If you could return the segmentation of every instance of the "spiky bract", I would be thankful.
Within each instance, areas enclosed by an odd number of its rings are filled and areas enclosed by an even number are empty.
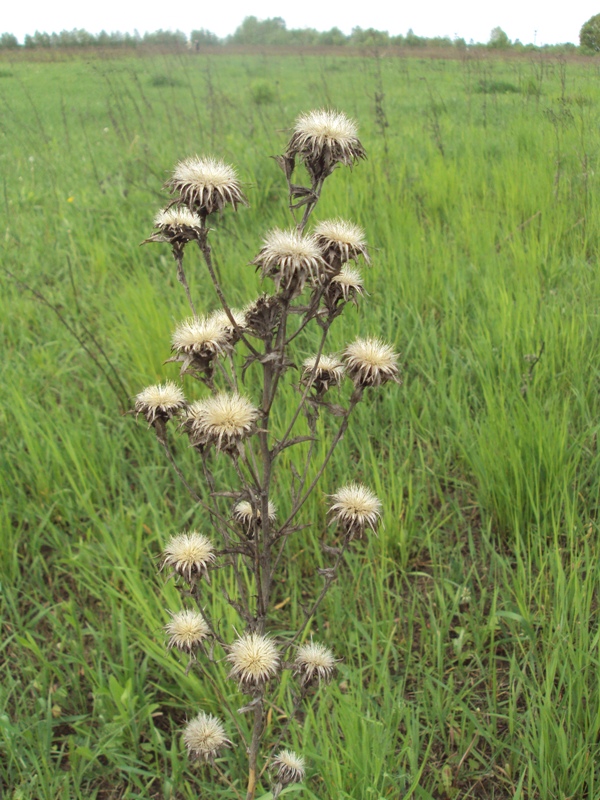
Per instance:
[[[195,156],[180,161],[176,166],[172,176],[165,185],[171,192],[179,195],[178,201],[186,205],[192,211],[203,217],[217,210],[221,212],[227,203],[231,203],[235,211],[239,204],[247,205],[236,171],[232,166],[226,164],[222,161],[211,157],[202,158]]]
[[[134,409],[136,416],[143,413],[150,425],[154,424],[158,420],[167,421],[177,414],[186,404],[185,398],[181,389],[174,383],[166,380],[166,383],[149,386],[136,395]]]
[[[231,742],[227,737],[222,722],[215,716],[201,712],[195,718],[188,723],[183,733],[183,739],[190,755],[204,761],[211,761],[217,756],[220,749],[231,746]]]
[[[186,532],[171,537],[163,551],[163,566],[172,568],[174,572],[180,575],[189,583],[203,577],[208,577],[208,571],[215,561],[214,547],[210,539],[204,535],[194,531]]]
[[[168,644],[169,648],[175,647],[181,650],[186,650],[190,652],[202,642],[210,633],[210,629],[204,618],[200,613],[190,610],[184,610],[172,615],[172,619],[165,627],[165,631],[170,637]]]
[[[276,645],[270,637],[253,632],[240,636],[229,648],[227,659],[232,664],[229,677],[238,680],[241,691],[251,691],[261,687],[276,674],[280,664],[279,654]]]
[[[362,484],[350,483],[340,489],[330,497],[333,502],[329,509],[330,516],[350,537],[361,536],[367,526],[375,532],[381,514],[382,504],[375,494]]]
[[[359,339],[349,345],[343,353],[347,372],[357,386],[379,386],[390,380],[399,381],[399,370],[397,362],[398,357],[391,346],[376,338]]]
[[[253,433],[255,429],[255,423],[260,413],[248,399],[238,394],[220,393],[209,398],[197,401],[188,407],[183,426],[190,438],[192,445],[202,447],[214,444],[218,450],[223,450],[231,453],[237,450],[241,440]]]

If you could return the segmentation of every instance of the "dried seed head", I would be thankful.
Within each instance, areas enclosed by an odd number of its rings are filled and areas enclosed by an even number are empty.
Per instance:
[[[337,273],[342,265],[351,259],[356,260],[361,256],[369,263],[369,259],[363,230],[356,225],[341,219],[322,221],[316,227],[313,234],[326,262],[331,266],[332,270]]]
[[[233,507],[232,514],[233,518],[243,527],[248,538],[253,538],[260,526],[262,521],[262,512],[260,506],[253,506],[249,501],[240,501]],[[277,510],[275,505],[270,501],[268,501],[268,516],[270,524],[275,521]]]
[[[182,426],[189,435],[192,445],[202,447],[213,444],[220,450],[232,453],[237,451],[241,440],[252,434],[255,429],[255,423],[260,413],[251,403],[248,399],[238,394],[221,393],[212,397],[197,401],[189,406]]]
[[[265,294],[259,297],[252,303],[246,307],[245,312],[246,328],[252,335],[262,339],[267,339],[272,335],[280,320],[282,311],[281,303],[277,297]]]
[[[298,647],[294,668],[294,672],[300,675],[302,685],[313,685],[322,681],[326,682],[330,680],[334,671],[336,661],[331,651],[323,645],[312,641]]]
[[[186,650],[190,652],[202,642],[210,633],[210,629],[204,618],[200,613],[190,610],[184,610],[173,615],[171,620],[165,627],[165,631],[170,637],[168,644],[169,649],[175,647],[181,650]]]
[[[259,253],[252,263],[261,269],[262,278],[269,277],[273,279],[277,292],[281,291],[286,298],[292,298],[301,293],[308,278],[317,285],[328,268],[313,237],[303,235],[294,229],[283,231],[279,229],[273,229],[267,236]]]
[[[305,775],[305,762],[303,758],[292,751],[288,750],[282,750],[273,758],[272,766],[277,769],[276,780],[284,787],[292,783],[303,782]]]
[[[200,238],[201,220],[199,216],[193,213],[186,207],[175,206],[159,211],[154,220],[154,227],[158,230],[142,243],[157,242],[166,242],[172,245],[175,256],[181,255],[186,244]]]
[[[235,641],[229,648],[227,659],[232,665],[229,677],[238,680],[241,690],[246,691],[261,687],[271,678],[275,675],[279,667],[280,661],[277,649],[272,639],[267,636],[253,632],[244,634]]]
[[[163,552],[163,567],[168,566],[172,568],[175,573],[179,574],[189,583],[208,575],[208,570],[213,564],[215,560],[213,545],[209,538],[194,531],[171,537]]]
[[[365,292],[361,275],[358,270],[347,266],[343,266],[340,272],[334,276],[332,280],[326,289],[326,294],[329,301],[334,305],[341,300],[345,302],[351,300],[356,303],[357,296],[363,296]]]
[[[375,338],[358,339],[347,347],[343,354],[346,364],[346,369],[349,375],[357,386],[379,386],[390,380],[399,381],[399,369],[397,363],[397,356],[392,347]]]
[[[184,730],[183,739],[190,755],[204,761],[212,761],[217,755],[220,749],[231,745],[230,741],[226,736],[222,722],[215,716],[200,712],[197,717],[190,721]]]
[[[136,395],[134,410],[137,416],[142,412],[151,426],[158,420],[167,421],[185,407],[186,403],[182,390],[174,383],[166,380],[166,383],[149,386]]]
[[[230,332],[221,319],[214,315],[208,317],[190,318],[179,324],[172,335],[172,350],[179,354],[191,354],[205,358],[210,359],[217,355],[225,354],[230,346]]]
[[[234,168],[220,160],[212,158],[201,158],[197,156],[185,159],[176,165],[172,177],[165,185],[173,193],[179,195],[178,201],[186,205],[191,211],[203,216],[210,214],[214,211],[222,211],[227,203],[231,203],[235,211],[239,204],[249,205],[242,192],[240,183]]]
[[[218,309],[210,315],[209,319],[215,323],[221,325],[228,333],[231,336],[235,334],[236,328],[243,330],[246,325],[246,313],[237,309],[230,309],[231,313],[236,324],[235,327],[224,309]]]
[[[344,368],[340,361],[334,356],[321,354],[315,370],[315,365],[317,362],[317,356],[312,356],[306,359],[303,363],[303,373],[301,382],[305,385],[311,385],[314,389],[317,395],[321,395],[332,386],[339,386],[344,376]]]
[[[343,113],[322,109],[302,114],[296,121],[293,134],[290,140],[284,157],[292,160],[297,156],[303,161],[314,183],[321,181],[331,174],[338,162],[350,167],[357,161],[367,156],[357,134],[357,124]]]
[[[339,489],[331,498],[333,502],[329,510],[330,517],[351,537],[362,535],[367,526],[375,533],[381,513],[382,504],[375,494],[363,485],[355,483],[351,483]]]

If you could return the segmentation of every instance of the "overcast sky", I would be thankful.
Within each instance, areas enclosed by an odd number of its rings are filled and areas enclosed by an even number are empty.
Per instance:
[[[76,0],[31,0],[27,3],[4,0],[0,21],[0,32],[14,33],[21,42],[25,34],[40,31],[52,32],[82,28],[92,33],[102,31],[154,31],[160,28],[187,32],[204,27],[222,37],[233,32],[246,16],[254,15],[261,19],[276,16],[284,17],[288,28],[309,27],[326,30],[336,26],[348,33],[356,26],[386,30],[391,34],[405,34],[410,27],[419,36],[458,36],[480,42],[488,41],[491,29],[499,25],[512,40],[519,39],[524,43],[546,44],[578,41],[579,28],[590,17],[600,12],[600,0],[575,0],[550,3],[546,0],[505,0],[495,3],[484,0],[425,0],[403,3],[385,0],[302,0],[292,3],[279,0],[203,0],[177,0],[170,2],[151,0],[102,0],[95,2]]]

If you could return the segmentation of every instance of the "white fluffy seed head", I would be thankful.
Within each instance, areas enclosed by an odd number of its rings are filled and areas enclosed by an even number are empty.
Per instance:
[[[221,326],[229,332],[235,329],[229,317],[224,309],[218,309],[209,316],[209,320],[212,321],[216,324]],[[238,328],[244,329],[246,322],[245,312],[237,309],[230,309],[233,317]]]
[[[350,147],[358,141],[358,128],[356,122],[347,117],[344,113],[325,109],[320,109],[301,114],[295,122],[294,131],[295,135],[322,143],[333,142],[341,146]]]
[[[196,579],[208,575],[208,571],[215,561],[214,546],[209,538],[195,531],[175,535],[170,538],[163,552],[163,567],[171,567],[173,571],[181,576],[190,583]]]
[[[220,160],[209,157],[201,158],[196,156],[182,160],[176,165],[172,177],[166,184],[171,191],[180,195],[180,201],[186,205],[192,211],[204,216],[216,210],[221,211],[227,203],[231,203],[235,210],[239,204],[247,204],[234,168]]]
[[[251,503],[247,501],[239,501],[233,508],[232,515],[236,521],[246,526],[260,521],[262,517],[262,513],[260,507],[253,507]],[[271,522],[275,521],[277,510],[275,505],[270,501],[268,501],[268,517]]]
[[[332,386],[339,386],[344,376],[344,367],[337,357],[332,355],[321,354],[317,362],[317,357],[313,356],[306,358],[303,363],[303,368],[302,383],[313,386],[318,393],[322,393]]]
[[[189,318],[178,325],[172,335],[172,350],[178,353],[193,354],[205,357],[224,354],[230,349],[230,331],[215,314],[208,317]]]
[[[337,522],[344,531],[352,537],[363,533],[367,526],[375,532],[381,514],[382,504],[375,494],[362,484],[351,483],[342,487],[331,496],[332,502],[329,511],[332,520]]]
[[[390,380],[399,381],[399,370],[397,362],[398,358],[392,347],[376,338],[359,339],[348,345],[343,355],[346,365],[346,369],[356,386],[379,386]]]
[[[306,685],[323,681],[329,681],[333,674],[336,662],[332,652],[322,644],[311,641],[298,647],[295,663],[294,671],[301,676],[301,682]]]
[[[277,291],[281,290],[295,296],[301,292],[308,277],[315,283],[319,283],[327,267],[318,245],[312,236],[306,236],[294,229],[288,230],[274,229],[265,237],[261,250],[252,263],[261,269],[261,277],[271,277],[275,284]]]
[[[183,733],[183,739],[190,755],[204,761],[212,761],[217,755],[220,749],[230,746],[232,742],[227,738],[222,722],[215,716],[201,712],[195,718],[188,723]]]
[[[136,395],[134,411],[138,415],[143,413],[150,425],[158,419],[165,421],[171,418],[187,404],[181,388],[171,381],[164,382],[166,383],[149,386]]]
[[[172,206],[172,207],[162,210],[157,214],[154,220],[154,226],[159,229],[195,228],[200,228],[201,224],[200,217],[189,210],[188,208],[180,206]]]
[[[200,613],[190,610],[184,610],[177,613],[172,614],[172,619],[165,627],[165,631],[170,637],[168,644],[169,649],[175,647],[181,650],[186,650],[190,652],[196,647],[209,635],[210,631],[209,627],[204,618]]]
[[[260,413],[248,399],[238,394],[221,393],[206,399],[197,401],[189,407],[183,424],[189,434],[192,445],[203,446],[214,444],[219,449],[228,450],[254,431],[256,421]]]
[[[364,233],[361,228],[354,224],[339,218],[331,220],[326,220],[317,224],[313,234],[328,264],[335,260],[342,265],[351,259],[356,260],[359,256],[363,256],[368,264],[369,260]]]
[[[252,690],[263,685],[276,674],[280,663],[277,647],[270,637],[254,632],[241,635],[229,648],[227,659],[231,665],[229,677],[238,680],[241,691]]]
[[[296,121],[293,133],[284,156],[291,163],[297,155],[304,163],[314,184],[328,177],[339,162],[350,167],[359,159],[367,157],[357,134],[357,124],[342,113],[324,109],[319,109],[301,115]]]
[[[276,779],[283,786],[304,781],[305,774],[305,759],[290,750],[282,750],[277,753],[273,760],[272,765],[277,771]]]

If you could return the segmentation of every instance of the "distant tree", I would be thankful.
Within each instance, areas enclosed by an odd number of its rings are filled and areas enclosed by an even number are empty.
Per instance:
[[[19,44],[17,39],[15,35],[8,33],[4,33],[0,35],[0,49],[11,49],[18,48]]]
[[[346,44],[348,41],[348,37],[339,28],[335,27],[330,30],[322,33],[319,35],[319,43],[325,46],[338,46]]]
[[[33,35],[26,35],[24,41],[25,47],[52,47],[52,42],[51,37],[48,33],[36,31]]]
[[[277,17],[261,20],[254,16],[249,16],[244,19],[242,23],[228,40],[232,43],[237,44],[262,45],[273,45],[285,44],[288,40],[285,20],[281,17]]]
[[[511,46],[511,42],[508,36],[501,27],[498,26],[493,28],[490,34],[490,38],[487,46],[494,49],[505,49]]]
[[[149,32],[145,33],[142,40],[144,44],[176,46],[187,46],[187,35],[181,31],[170,31],[160,29],[154,32]]]
[[[218,45],[220,41],[219,37],[214,33],[205,29],[198,30],[193,30],[190,35],[190,42],[196,49],[202,46],[211,46]]]
[[[600,51],[600,14],[591,17],[581,28],[579,36],[581,47],[597,52]]]

